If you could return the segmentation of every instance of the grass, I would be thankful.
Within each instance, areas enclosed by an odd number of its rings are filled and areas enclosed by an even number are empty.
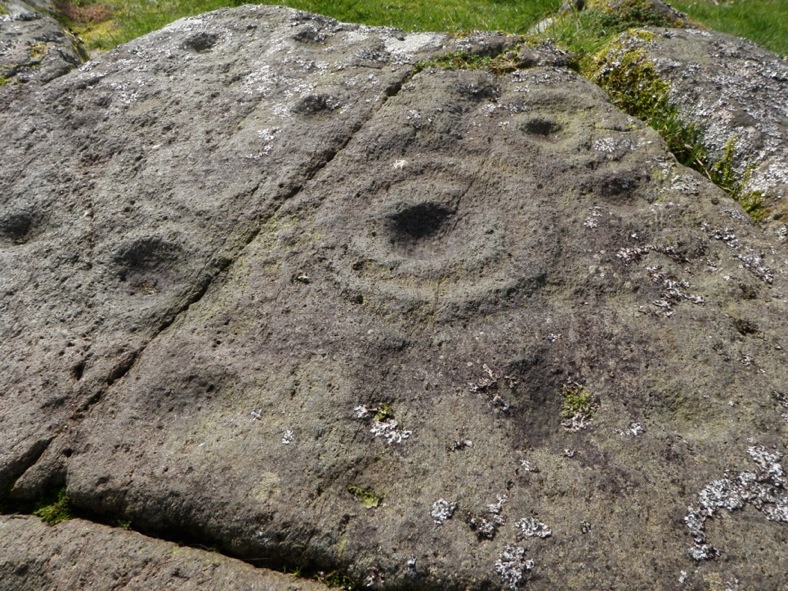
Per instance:
[[[521,35],[542,19],[558,10],[561,0],[397,0],[382,2],[375,0],[283,0],[280,4],[333,17],[341,21],[398,27],[408,31],[440,31],[497,30]],[[238,6],[244,3],[274,4],[270,2],[235,0],[55,0],[55,5],[65,21],[86,40],[89,49],[107,49],[162,27],[176,19],[224,7]],[[788,0],[670,0],[670,4],[708,27],[751,39],[771,50],[784,55],[788,52],[788,32],[787,28]],[[633,0],[616,14],[603,15],[601,10],[585,10],[574,19],[562,19],[562,25],[550,31],[557,40],[591,51],[599,47],[599,38],[612,36],[638,23],[660,25],[659,18],[651,23],[652,15],[642,9],[643,3]]]
[[[499,30],[514,33],[524,33],[537,22],[559,8],[562,0],[434,0],[428,3],[421,0],[393,0],[382,2],[375,0],[286,0],[276,3],[333,17],[341,21],[397,27],[409,31],[440,31]],[[245,3],[270,4],[275,3],[234,0],[58,0],[58,8],[68,24],[86,41],[89,49],[107,49],[162,27],[176,19],[224,7],[238,6]]]
[[[579,12],[575,11],[559,16],[545,31],[543,36],[554,40],[558,45],[569,49],[581,57],[590,55],[597,52],[610,40],[617,35],[632,28],[646,26],[659,26],[664,27],[681,26],[683,22],[668,19],[658,13],[647,10],[641,0],[627,0],[616,12],[592,7]]]
[[[747,38],[776,53],[783,55],[788,55],[788,0],[670,0],[670,4],[675,8],[686,13],[693,19],[712,29]]]

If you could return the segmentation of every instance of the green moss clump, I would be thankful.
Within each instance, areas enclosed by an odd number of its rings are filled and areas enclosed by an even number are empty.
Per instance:
[[[43,505],[36,509],[33,514],[38,517],[46,524],[52,526],[72,518],[68,497],[65,488],[58,492],[56,500],[48,504]]]
[[[594,396],[585,387],[578,384],[567,384],[562,387],[561,394],[563,399],[561,407],[561,414],[564,419],[570,419],[579,415],[587,418],[591,418],[597,409],[599,405]]]
[[[734,167],[734,157],[736,138],[731,138],[725,145],[721,158],[709,167],[707,173],[710,179],[723,189],[742,206],[745,211],[754,221],[759,222],[769,215],[770,211],[766,208],[764,194],[759,191],[747,191],[746,186],[749,181],[752,171],[752,167],[748,167],[743,174],[737,173]]]
[[[386,403],[381,403],[375,410],[374,418],[376,421],[383,422],[389,419],[394,419],[394,414],[393,409]]]
[[[29,53],[31,60],[41,60],[48,52],[48,47],[46,43],[39,42],[34,44],[29,47]]]
[[[500,76],[518,69],[517,48],[502,53],[494,56],[475,54],[463,51],[443,54],[431,59],[422,61],[416,64],[416,72],[431,68],[450,70],[484,70]]]
[[[588,4],[589,10],[595,10],[610,16],[617,25],[625,29],[640,26],[669,27],[682,27],[686,24],[683,19],[677,17],[668,10],[649,0],[622,0],[614,3],[609,0],[591,0]]]
[[[365,508],[369,509],[373,508],[377,508],[382,500],[382,496],[376,493],[373,489],[356,485],[349,485],[347,488],[348,492],[361,502]]]

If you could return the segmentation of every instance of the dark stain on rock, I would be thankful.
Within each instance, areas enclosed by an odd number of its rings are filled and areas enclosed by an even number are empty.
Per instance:
[[[309,95],[298,102],[293,109],[294,112],[306,115],[314,115],[334,111],[339,108],[341,103],[337,98],[331,95]]]
[[[318,29],[312,26],[309,26],[297,32],[292,38],[297,41],[307,43],[323,43],[329,36]]]
[[[520,128],[523,132],[532,135],[540,136],[547,138],[556,134],[562,130],[562,126],[558,123],[550,119],[542,117],[535,117],[523,122]]]
[[[436,235],[441,229],[448,218],[455,212],[451,209],[438,203],[420,203],[407,207],[389,217],[391,222],[394,241],[409,242],[416,241]]]
[[[12,244],[23,244],[28,241],[34,234],[39,222],[38,216],[30,212],[22,211],[10,213],[0,217],[0,241]]]
[[[611,171],[605,171],[591,177],[585,184],[585,190],[594,191],[611,202],[625,202],[629,200],[642,185],[650,180],[649,175],[641,171],[635,170],[615,170]]]
[[[199,53],[208,51],[213,48],[219,39],[218,35],[210,33],[201,32],[190,36],[182,44],[183,48],[194,51]]]
[[[178,274],[178,267],[177,262],[182,259],[183,249],[178,245],[159,237],[154,236],[135,239],[122,246],[114,257],[114,262],[117,269],[117,276],[122,283],[127,283],[133,293],[142,293],[149,295],[156,293],[169,286]]]

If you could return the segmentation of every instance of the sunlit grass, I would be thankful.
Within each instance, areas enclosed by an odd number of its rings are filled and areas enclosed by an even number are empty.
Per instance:
[[[671,5],[712,29],[747,38],[772,51],[784,55],[788,54],[788,0],[669,0]]]
[[[280,4],[333,17],[341,21],[398,27],[407,31],[445,31],[496,30],[512,33],[524,33],[537,22],[558,10],[562,0],[285,0]],[[235,0],[55,0],[58,8],[70,17],[69,23],[83,38],[91,49],[106,49],[160,28],[176,19],[224,7],[238,6],[245,3],[271,4],[266,2]],[[785,55],[788,51],[788,0],[669,0],[670,4],[710,28],[749,38],[770,50]],[[566,45],[593,51],[598,42],[606,24],[581,15],[573,21],[566,21],[562,31],[553,31]]]
[[[341,21],[397,27],[409,31],[444,31],[497,30],[512,33],[524,33],[537,22],[559,8],[562,0],[432,0],[428,2],[420,0],[286,0],[279,4],[332,17]],[[112,10],[113,17],[102,26],[97,22],[70,22],[71,26],[84,38],[90,48],[106,49],[162,27],[176,19],[224,7],[238,6],[245,3],[272,4],[267,2],[228,0],[106,0],[71,0],[72,5],[83,6],[106,5]]]

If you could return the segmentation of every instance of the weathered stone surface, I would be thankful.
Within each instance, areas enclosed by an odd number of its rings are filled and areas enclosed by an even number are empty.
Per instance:
[[[87,59],[87,55],[81,43],[73,34],[65,30],[53,17],[46,15],[46,10],[53,8],[49,2],[24,2],[20,0],[1,0],[0,5],[0,84],[22,84],[32,81],[36,83],[45,83],[69,72]]]
[[[236,589],[268,591],[318,591],[326,589],[323,585],[290,576],[263,570],[213,552],[180,546],[131,532],[79,520],[68,521],[55,527],[47,527],[35,518],[16,516],[0,516],[0,591],[74,591],[104,591],[112,589],[148,591],[152,589],[176,589],[182,591],[213,589]]]
[[[0,488],[6,489],[40,454],[68,417],[85,410],[132,365],[139,350],[204,290],[283,201],[335,155],[378,106],[401,85],[421,50],[440,47],[445,36],[425,34],[404,38],[391,31],[375,31],[286,11],[251,9],[232,14],[221,13],[180,22],[148,38],[90,62],[73,75],[39,89],[6,85],[0,89],[3,203],[0,211],[4,400],[4,437],[0,445]]]
[[[702,140],[716,158],[722,157],[726,145],[732,138],[735,142],[734,161],[740,174],[751,168],[748,190],[762,191],[766,198],[766,206],[774,213],[767,221],[770,231],[785,239],[788,235],[788,200],[787,196],[788,182],[788,65],[785,59],[761,48],[749,41],[713,31],[670,29],[646,29],[655,34],[648,39],[634,31],[627,36],[627,43],[645,50],[662,78],[670,82],[672,88],[671,99],[680,109],[683,118],[703,128]]]
[[[62,482],[76,511],[125,521],[152,534],[187,538],[265,565],[340,570],[370,588],[509,589],[715,588],[737,580],[744,588],[779,589],[787,569],[788,513],[782,459],[788,434],[787,247],[752,225],[737,205],[707,180],[677,164],[655,132],[615,109],[600,90],[564,67],[545,65],[497,76],[484,71],[424,69],[414,64],[448,50],[505,51],[511,42],[492,35],[461,39],[352,26],[280,8],[247,7],[178,22],[38,89],[16,90],[0,106],[3,206],[2,410],[4,495],[29,500]],[[562,409],[563,395],[585,395],[586,415]]]

